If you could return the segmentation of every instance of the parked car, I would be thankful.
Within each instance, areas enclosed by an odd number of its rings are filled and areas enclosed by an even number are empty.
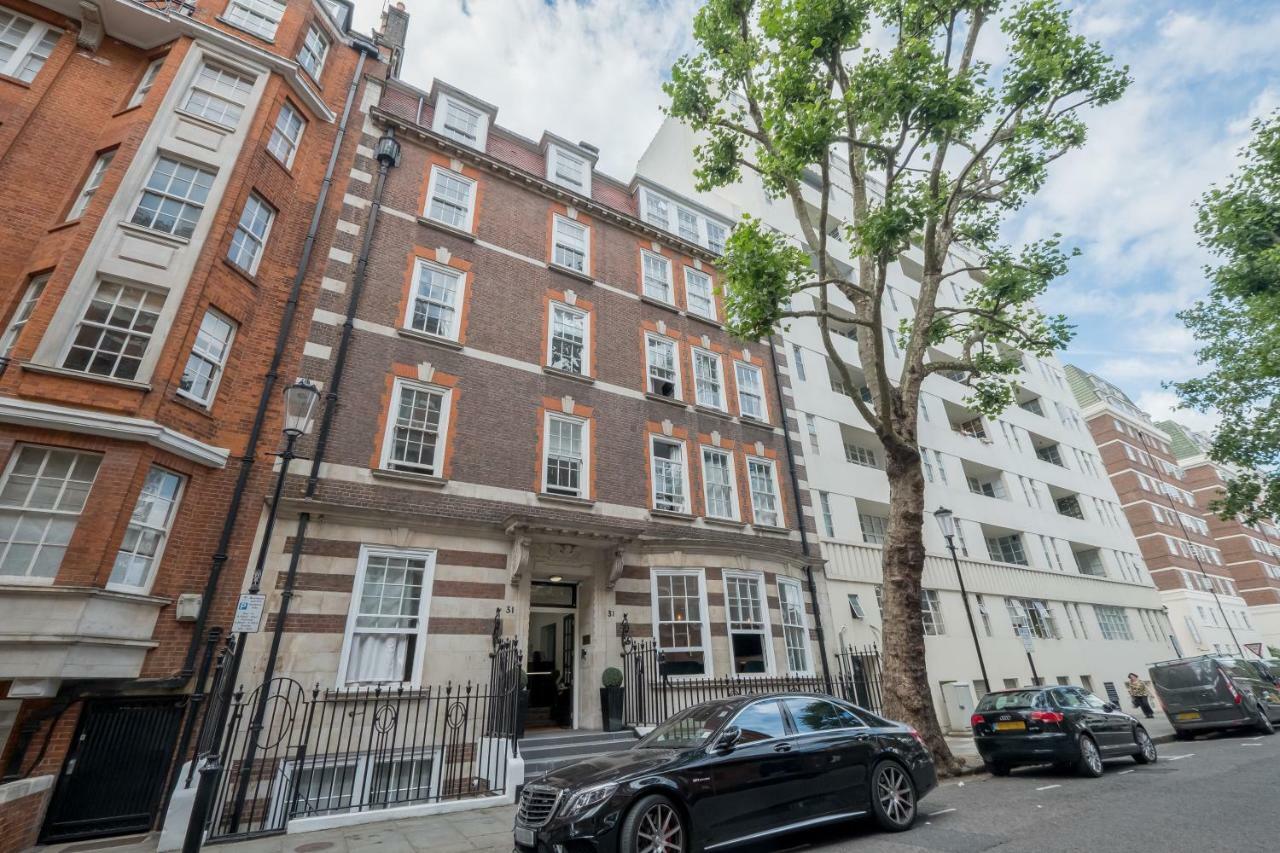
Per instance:
[[[1165,711],[1179,738],[1188,739],[1200,732],[1238,728],[1253,728],[1265,734],[1272,734],[1280,717],[1280,690],[1269,671],[1262,669],[1253,661],[1229,655],[1204,655],[1158,663],[1150,666],[1150,676]]]
[[[1102,776],[1104,760],[1129,756],[1142,765],[1157,761],[1156,746],[1142,724],[1134,717],[1080,687],[1055,686],[1022,688],[989,693],[978,704],[971,719],[976,745],[989,772],[998,776],[1008,775],[1014,766],[1051,764],[1062,769],[1074,769],[1086,777]]]
[[[523,786],[514,828],[516,851],[594,851],[601,853],[687,853],[771,838],[786,832],[871,814],[886,831],[905,831],[915,823],[919,799],[937,786],[936,768],[917,731],[825,695],[787,693],[716,700],[688,708],[663,723],[628,750],[601,755],[553,771]]]

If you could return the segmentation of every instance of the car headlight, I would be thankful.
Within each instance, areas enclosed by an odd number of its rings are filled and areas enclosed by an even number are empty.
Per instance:
[[[617,787],[616,783],[608,783],[591,787],[574,793],[570,798],[565,810],[565,817],[586,817],[611,797]]]

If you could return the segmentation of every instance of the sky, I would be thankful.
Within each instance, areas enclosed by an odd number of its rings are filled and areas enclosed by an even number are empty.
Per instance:
[[[1196,241],[1194,203],[1209,186],[1229,176],[1253,119],[1280,108],[1280,54],[1274,39],[1280,31],[1280,0],[1067,0],[1077,27],[1130,69],[1134,82],[1121,101],[1089,115],[1090,134],[1086,147],[1054,163],[1047,186],[1005,229],[1011,241],[1024,241],[1059,232],[1083,253],[1040,302],[1046,312],[1067,314],[1077,333],[1062,359],[1096,372],[1123,389],[1157,419],[1171,416],[1200,430],[1212,427],[1212,416],[1173,410],[1177,399],[1162,383],[1196,375],[1195,343],[1174,314],[1206,292],[1204,265],[1211,261]],[[601,170],[626,180],[662,119],[662,83],[677,56],[692,49],[691,19],[701,0],[407,0],[411,33],[402,78],[425,89],[436,76],[499,106],[499,123],[536,140],[545,129],[601,148]],[[356,27],[367,30],[377,22],[382,0],[357,0]]]

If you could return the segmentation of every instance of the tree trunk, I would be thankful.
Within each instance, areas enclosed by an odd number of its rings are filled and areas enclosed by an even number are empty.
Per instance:
[[[886,448],[886,463],[890,492],[889,518],[883,552],[882,626],[884,649],[883,689],[885,714],[891,718],[908,722],[918,730],[931,752],[940,772],[958,768],[943,734],[931,696],[925,658],[925,646],[921,615],[921,586],[925,554],[923,539],[924,479],[918,450],[908,447]]]

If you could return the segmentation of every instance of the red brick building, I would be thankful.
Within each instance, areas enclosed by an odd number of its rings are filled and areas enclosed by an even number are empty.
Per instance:
[[[361,147],[367,80],[385,77],[397,51],[352,34],[347,0],[97,0],[93,2],[2,0],[0,8],[0,318],[0,761],[6,779],[22,778],[22,797],[0,798],[1,849],[28,844],[11,820],[49,840],[147,830],[163,798],[170,757],[183,736],[189,693],[206,649],[206,629],[228,626],[281,435],[279,391],[296,377],[307,325],[320,291],[325,248],[329,244]],[[115,752],[152,755],[124,779],[105,771]],[[103,733],[114,726],[127,735],[112,741]]]

